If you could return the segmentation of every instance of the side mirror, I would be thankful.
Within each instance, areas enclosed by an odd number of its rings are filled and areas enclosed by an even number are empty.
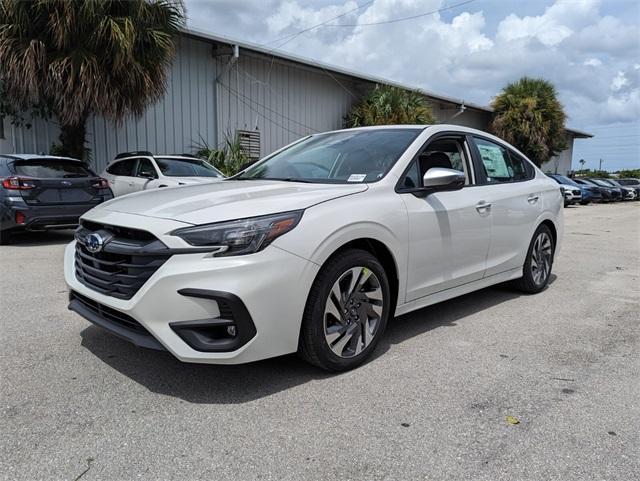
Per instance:
[[[423,177],[423,186],[421,187],[404,190],[403,192],[408,192],[418,197],[425,197],[432,193],[442,191],[453,191],[462,189],[465,184],[465,174],[457,170],[445,168],[433,167],[426,172]]]
[[[156,178],[156,174],[150,171],[141,171],[138,175],[138,177],[144,178],[150,180],[155,180]]]
[[[457,170],[437,167],[434,167],[427,170],[423,177],[423,187],[439,191],[449,191],[462,189],[465,184],[465,174],[462,172]]]

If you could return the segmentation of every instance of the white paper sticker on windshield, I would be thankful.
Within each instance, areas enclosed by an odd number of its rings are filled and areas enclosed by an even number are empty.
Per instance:
[[[349,182],[361,182],[366,178],[366,174],[351,174],[347,180]]]

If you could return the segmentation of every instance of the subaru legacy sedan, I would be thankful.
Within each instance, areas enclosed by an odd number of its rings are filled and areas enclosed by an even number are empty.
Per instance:
[[[185,362],[232,364],[248,362],[295,352],[322,369],[338,371],[356,367],[369,358],[380,341],[390,318],[507,280],[526,293],[537,293],[546,288],[563,230],[563,199],[559,186],[512,146],[485,132],[452,125],[429,126],[385,126],[342,130],[308,136],[283,148],[232,177],[216,183],[137,193],[107,202],[85,214],[71,244],[65,250],[65,278],[70,290],[69,308],[99,326],[142,347],[165,350]]]

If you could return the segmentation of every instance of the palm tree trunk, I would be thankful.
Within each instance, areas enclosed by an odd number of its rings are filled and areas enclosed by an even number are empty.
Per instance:
[[[63,153],[67,156],[87,161],[87,151],[85,147],[86,139],[86,129],[87,115],[83,115],[81,119],[77,122],[72,124],[60,124],[60,134],[59,138]]]

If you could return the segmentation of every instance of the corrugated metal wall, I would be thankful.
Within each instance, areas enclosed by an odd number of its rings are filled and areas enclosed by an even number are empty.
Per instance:
[[[295,140],[308,134],[341,128],[344,118],[358,94],[357,85],[342,77],[337,80],[325,72],[254,54],[240,48],[239,58],[230,64],[231,56],[221,57],[217,62],[220,76],[218,83],[218,95],[219,105],[218,114],[219,138],[222,142],[226,135],[233,135],[236,130],[258,130],[261,134],[261,156],[265,155]]]

